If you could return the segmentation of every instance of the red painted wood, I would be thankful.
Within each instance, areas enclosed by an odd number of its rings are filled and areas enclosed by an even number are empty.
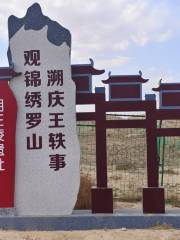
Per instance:
[[[3,116],[4,120],[4,127],[0,126],[0,130],[4,128],[4,141],[0,141],[0,144],[4,143],[4,151],[5,155],[6,156],[2,157],[4,162],[3,167],[5,169],[4,171],[0,171],[0,208],[5,208],[14,207],[14,194],[15,172],[15,137],[16,121],[17,107],[16,100],[11,90],[8,85],[8,81],[1,80],[0,83],[0,99],[3,99],[4,103],[4,112]]]
[[[147,109],[149,105],[149,101],[124,101],[122,102],[105,102],[105,106],[106,112],[110,112],[127,111],[146,111],[146,109]]]
[[[146,126],[146,120],[106,120],[106,128],[145,128]]]
[[[166,84],[164,83],[162,84],[158,87],[157,88],[153,88],[153,91],[168,90],[180,90],[180,83],[176,83]]]
[[[97,183],[97,187],[103,188],[107,188],[107,156],[106,135],[106,129],[105,125],[106,119],[106,114],[104,106],[105,98],[105,94],[97,94],[95,109],[96,115],[96,169]]]
[[[113,213],[113,195],[112,188],[100,188],[92,187],[91,190],[92,208],[92,213]]]
[[[156,101],[149,101],[149,105],[146,112],[146,132],[147,152],[147,173],[148,183],[148,187],[158,187],[159,185],[159,170],[157,154],[157,131],[156,110]]]
[[[109,86],[110,88],[111,98],[115,99],[120,98],[140,98],[140,84],[138,85],[115,85]]]
[[[180,108],[180,92],[171,93],[169,92],[167,93],[162,93],[162,106],[179,106]]]
[[[74,81],[76,85],[76,91],[89,91],[89,77],[87,76],[72,76],[72,78]]]
[[[78,93],[76,96],[76,104],[84,105],[89,104],[95,104],[96,100],[98,99],[99,95],[95,93],[84,94]]]
[[[180,128],[160,128],[162,129],[157,129],[157,135],[158,137],[163,136],[180,136]]]
[[[77,74],[85,74],[98,75],[102,74],[106,71],[104,70],[98,70],[93,67],[93,65],[89,64],[79,65],[81,64],[77,65],[79,64],[75,65],[71,65],[71,67],[72,75]]]
[[[76,114],[77,118],[77,121],[95,121],[96,117],[96,116],[95,112],[81,112]]]
[[[165,213],[165,197],[164,188],[154,187],[150,187],[148,188],[143,188],[143,213]]]
[[[140,75],[112,75],[106,80],[101,81],[106,84],[113,83],[128,83],[126,82],[130,83],[134,82],[139,83],[145,83],[149,80],[147,79],[142,78]]]
[[[157,109],[156,112],[156,119],[159,120],[165,120],[172,119],[177,120],[175,119],[180,119],[180,109],[167,109],[169,110],[165,109]]]

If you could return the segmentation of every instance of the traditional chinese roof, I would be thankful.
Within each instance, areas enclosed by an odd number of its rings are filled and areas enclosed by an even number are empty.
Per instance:
[[[88,64],[75,64],[71,65],[72,75],[77,74],[83,74],[98,75],[102,74],[106,71],[104,70],[98,70],[94,68],[94,63],[92,59],[90,59],[90,63]]]
[[[13,70],[13,67],[0,67],[0,80],[9,80],[16,76],[18,76],[22,73],[18,73]]]
[[[101,81],[105,84],[114,83],[136,83],[134,82],[139,83],[145,83],[150,79],[146,79],[142,78],[142,73],[140,70],[138,75],[111,75],[111,72],[109,72],[109,78],[106,80]]]
[[[180,83],[160,83],[159,87],[155,88],[152,88],[153,91],[170,90],[180,90]]]

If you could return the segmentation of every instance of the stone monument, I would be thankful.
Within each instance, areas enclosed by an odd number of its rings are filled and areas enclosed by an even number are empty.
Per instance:
[[[54,21],[43,15],[39,4],[35,3],[27,10],[25,17],[19,18],[10,15],[8,23],[9,35],[9,43],[8,58],[10,64],[14,63],[14,70],[23,74],[11,80],[10,86],[16,98],[18,110],[17,118],[16,139],[16,158],[15,181],[15,204],[17,215],[64,215],[71,214],[76,201],[79,188],[80,174],[80,153],[79,144],[76,131],[75,85],[71,78],[71,35],[69,31]]]

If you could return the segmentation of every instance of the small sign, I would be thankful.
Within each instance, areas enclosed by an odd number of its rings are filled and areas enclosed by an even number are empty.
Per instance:
[[[9,19],[9,30],[10,46],[8,54],[10,63],[15,63],[15,70],[22,73],[22,75],[12,80],[10,86],[16,97],[18,106],[16,145],[17,152],[16,158],[15,206],[19,215],[58,215],[71,214],[76,201],[79,187],[80,173],[79,167],[80,155],[79,145],[76,130],[75,85],[71,78],[71,66],[70,62],[71,44],[71,36],[69,31],[42,14],[39,4],[34,4],[29,8],[25,17],[21,19],[11,16]]]
[[[159,87],[155,88],[153,88],[153,91],[159,92],[159,108],[162,109],[180,109],[180,84],[178,83],[162,83],[160,79],[160,82]]]
[[[7,69],[0,69],[0,76],[1,80],[0,81],[0,208],[10,208],[14,207],[14,181],[15,175],[14,177],[15,165],[15,139],[16,121],[17,107],[15,98],[10,88],[9,87],[8,82],[6,78],[6,73],[2,78],[1,72]]]
[[[102,82],[109,85],[109,101],[138,101],[142,100],[142,84],[147,82],[149,80],[147,79],[142,78],[142,73],[143,72],[139,71],[139,75],[111,75],[111,71],[109,74],[109,78],[107,80],[103,80]]]

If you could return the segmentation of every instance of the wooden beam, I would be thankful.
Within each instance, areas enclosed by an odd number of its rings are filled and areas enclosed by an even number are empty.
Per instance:
[[[77,120],[78,121],[95,121],[96,117],[96,116],[95,112],[78,112],[77,114],[76,112]]]
[[[146,126],[146,120],[106,120],[106,128],[145,128]]]
[[[158,137],[165,136],[180,136],[180,129],[178,128],[162,128],[160,129],[161,128],[157,129],[157,135]]]
[[[117,101],[112,101],[110,102],[105,102],[104,105],[106,112],[110,112],[127,111],[146,111],[146,110],[148,107],[150,101],[125,101],[119,102],[121,101],[115,102]]]
[[[99,101],[100,98],[101,100],[101,95],[103,94],[97,93],[78,93],[80,94],[76,94],[76,104],[78,105],[93,104],[94,104]]]
[[[180,119],[180,109],[157,109],[156,112],[156,116],[157,120],[165,120],[172,119],[177,120],[175,119]]]

